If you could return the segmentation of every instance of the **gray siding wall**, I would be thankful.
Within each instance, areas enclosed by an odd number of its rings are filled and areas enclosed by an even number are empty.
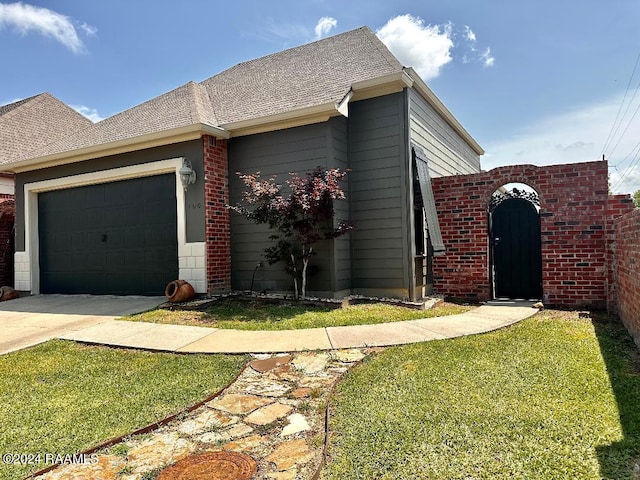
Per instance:
[[[431,177],[436,177],[460,174],[476,173],[480,171],[480,157],[463,139],[414,89],[408,89],[409,101],[410,139],[424,149],[428,157]]]
[[[350,126],[350,181],[351,217],[357,226],[352,232],[352,287],[355,293],[388,294],[407,297],[410,287],[410,252],[409,231],[410,220],[407,204],[407,177],[410,164],[407,160],[407,144],[405,98],[404,92],[350,104],[349,120]]]
[[[16,251],[24,251],[25,247],[24,210],[24,185],[28,183],[112,169],[127,166],[141,164],[178,157],[187,157],[191,162],[197,177],[196,184],[187,189],[186,204],[187,242],[205,242],[203,148],[201,139],[191,141],[128,153],[89,160],[77,163],[27,172],[16,175]]]
[[[334,240],[334,287],[334,291],[341,292],[350,293],[351,285],[351,232]],[[347,119],[343,117],[335,117],[330,123],[329,138],[330,146],[329,150],[331,155],[330,162],[330,166],[344,170],[349,169],[348,158],[348,140]],[[335,216],[334,226],[337,227],[340,221],[345,221],[350,219],[350,210],[349,206],[350,198],[349,187],[350,183],[350,175],[347,175],[346,179],[343,183],[342,187],[346,195],[346,200],[338,201],[334,202]]]
[[[277,175],[279,183],[284,184],[290,172],[307,173],[317,166],[346,168],[346,119],[337,117],[323,123],[231,139],[229,143],[230,199],[231,204],[238,204],[241,200],[244,187],[236,172],[247,173],[260,172],[262,177]],[[261,266],[255,273],[254,290],[293,291],[293,280],[284,272],[281,264],[268,265],[263,256],[263,249],[274,244],[268,237],[273,233],[266,225],[255,225],[237,213],[231,212],[232,289],[246,290],[251,287],[252,276],[257,264],[261,262]],[[343,268],[337,269],[336,265],[348,262],[348,238],[335,241],[326,241],[319,245],[309,265],[307,292],[316,294],[329,295],[345,287],[349,274]],[[338,201],[336,221],[348,215],[348,203]]]

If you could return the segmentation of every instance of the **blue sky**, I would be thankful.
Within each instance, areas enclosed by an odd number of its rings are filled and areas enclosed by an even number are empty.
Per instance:
[[[365,25],[378,34],[405,65],[413,66],[458,119],[487,152],[482,161],[484,170],[507,164],[529,163],[538,165],[597,160],[605,154],[610,164],[611,184],[615,192],[632,192],[640,188],[640,113],[640,64],[632,77],[640,52],[640,3],[636,0],[538,0],[534,1],[490,0],[355,1],[313,0],[279,1],[237,0],[233,2],[140,0],[81,1],[59,0],[0,4],[0,105],[47,91],[95,120],[105,118],[191,81],[201,81],[237,63]]]

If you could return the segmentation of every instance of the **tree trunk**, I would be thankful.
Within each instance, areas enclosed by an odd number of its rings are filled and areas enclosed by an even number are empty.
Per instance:
[[[309,247],[309,253],[305,253],[306,248],[304,246],[303,248],[303,259],[302,282],[302,298],[303,300],[306,296],[306,277],[307,267],[312,253],[313,247]]]
[[[296,266],[295,257],[293,253],[291,253],[292,268],[294,273],[293,278],[294,279],[295,297],[296,301],[299,297],[298,287],[297,276],[297,270]]]

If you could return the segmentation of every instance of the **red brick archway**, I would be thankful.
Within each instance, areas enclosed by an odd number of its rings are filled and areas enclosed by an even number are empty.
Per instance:
[[[584,163],[538,167],[531,165],[507,166],[476,174],[437,178],[433,179],[433,187],[446,255],[434,258],[434,290],[446,296],[466,299],[472,301],[484,301],[491,298],[489,267],[488,203],[493,192],[507,183],[524,183],[536,190],[540,199],[540,208],[543,264],[542,271],[543,293],[545,304],[576,307],[583,306],[602,308],[606,306],[610,281],[609,250],[609,237],[612,233],[613,219],[631,210],[634,206],[628,196],[608,196],[608,166],[606,161]]]

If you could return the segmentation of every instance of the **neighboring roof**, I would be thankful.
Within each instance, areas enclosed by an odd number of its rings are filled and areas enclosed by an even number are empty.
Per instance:
[[[0,107],[0,163],[9,163],[33,156],[34,152],[59,139],[83,130],[90,126],[92,122],[48,93],[44,93]]]
[[[41,156],[77,150],[95,145],[102,145],[134,138],[196,124],[216,125],[217,121],[211,109],[211,104],[205,91],[200,85],[190,81],[185,85],[139,105],[94,124],[89,128],[79,133],[47,146],[34,153]]]
[[[386,94],[413,85],[416,74],[402,65],[367,26],[355,30],[236,65],[200,83],[190,82],[174,90],[92,125],[80,133],[69,136],[16,159],[10,168],[16,171],[76,161],[198,138],[204,133],[226,138],[327,120],[331,116],[346,114],[346,104],[351,100]],[[452,126],[481,151],[479,146],[429,90],[436,103]],[[419,86],[427,87],[420,79]]]

